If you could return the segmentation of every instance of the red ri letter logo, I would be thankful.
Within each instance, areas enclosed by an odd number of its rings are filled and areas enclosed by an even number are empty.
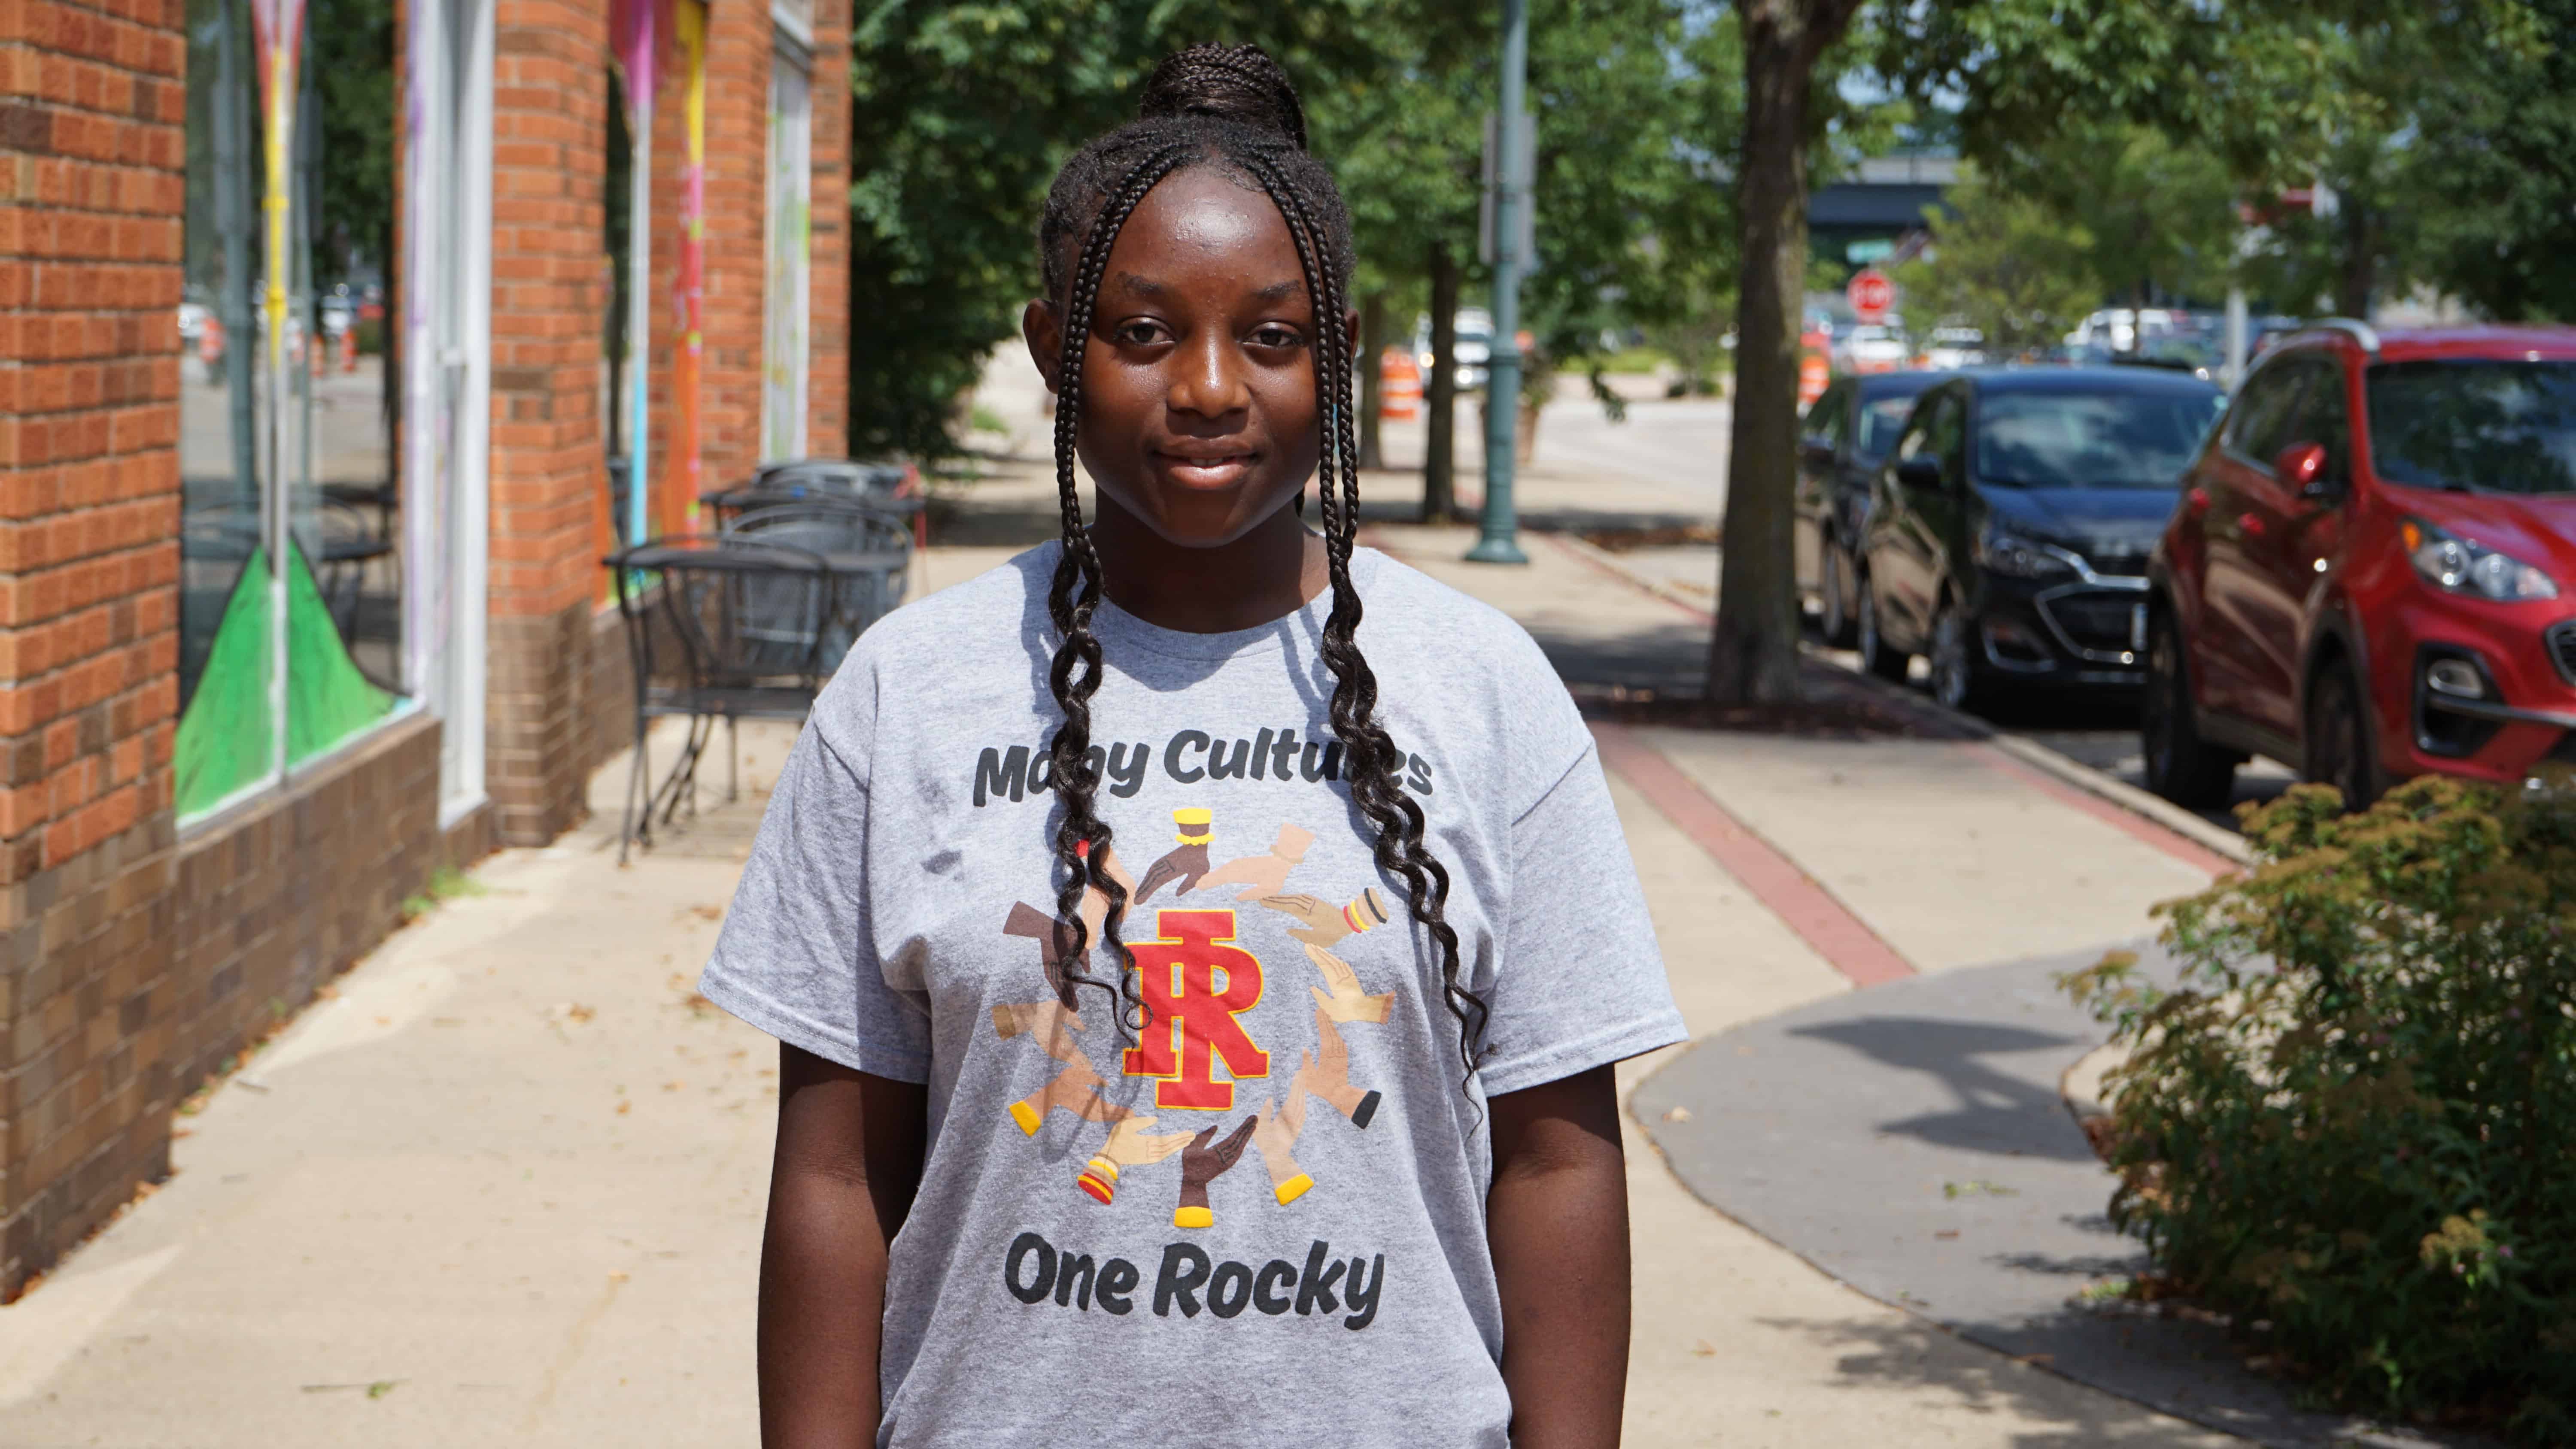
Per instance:
[[[1262,965],[1251,953],[1233,945],[1236,924],[1233,910],[1159,910],[1159,940],[1133,944],[1141,994],[1153,1013],[1138,1045],[1123,1053],[1126,1075],[1166,1078],[1157,1086],[1156,1105],[1162,1109],[1231,1110],[1234,1095],[1232,1081],[1216,1081],[1211,1074],[1216,1057],[1223,1059],[1232,1080],[1268,1076],[1269,1057],[1254,1044],[1235,1017],[1259,1002],[1263,991]]]

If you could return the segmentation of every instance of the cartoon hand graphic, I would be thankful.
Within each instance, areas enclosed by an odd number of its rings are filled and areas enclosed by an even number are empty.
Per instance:
[[[1315,836],[1298,826],[1282,824],[1269,854],[1237,858],[1183,889],[1184,893],[1199,889],[1239,884],[1238,901],[1278,894],[1291,870],[1301,861]]]
[[[1354,932],[1364,932],[1384,923],[1388,918],[1386,905],[1372,888],[1339,909],[1312,894],[1272,895],[1261,898],[1261,906],[1296,918],[1302,925],[1290,929],[1288,935],[1312,947],[1329,948]]]
[[[1318,1004],[1319,1015],[1338,1021],[1385,1022],[1391,1009],[1393,993],[1365,994],[1354,969],[1331,953],[1311,943],[1303,949],[1324,976],[1328,987],[1309,989]]]
[[[1024,1033],[1033,1035],[1047,1054],[1063,1062],[1089,1064],[1074,1035],[1085,1027],[1079,1015],[1054,1001],[998,1005],[991,1010],[997,1037],[1006,1040]]]
[[[1349,1049],[1327,1013],[1319,1007],[1316,1016],[1319,1040],[1316,1051],[1303,1055],[1297,1079],[1309,1093],[1326,1101],[1357,1127],[1366,1130],[1382,1098],[1377,1090],[1360,1091],[1349,1082]]]
[[[1274,1100],[1266,1100],[1256,1120],[1251,1138],[1260,1151],[1274,1186],[1274,1198],[1283,1205],[1294,1201],[1313,1186],[1313,1181],[1294,1160],[1292,1149],[1302,1129],[1306,1094],[1302,1076],[1290,1083],[1287,1107],[1279,1108]]]
[[[1213,1216],[1209,1203],[1208,1185],[1236,1164],[1255,1130],[1257,1119],[1248,1117],[1221,1142],[1216,1141],[1217,1127],[1206,1128],[1193,1137],[1182,1155],[1182,1185],[1173,1221],[1176,1227],[1197,1228],[1212,1226]]]
[[[1208,846],[1212,838],[1212,812],[1204,807],[1183,807],[1172,812],[1178,829],[1177,847],[1154,862],[1133,897],[1140,905],[1165,884],[1179,882],[1178,893],[1186,893],[1197,885],[1209,868]]]
[[[1192,1141],[1190,1132],[1147,1136],[1142,1130],[1157,1120],[1151,1116],[1114,1118],[1109,1139],[1098,1154],[1092,1157],[1076,1178],[1077,1188],[1106,1206],[1112,1202],[1121,1169],[1159,1162]]]
[[[1026,1135],[1035,1136],[1049,1112],[1059,1107],[1087,1120],[1112,1121],[1123,1112],[1100,1095],[1106,1083],[1077,1049],[1075,1056],[1046,1086],[1009,1106],[1008,1113]]]
[[[1075,928],[1023,902],[1015,902],[1006,918],[1005,933],[1038,941],[1044,977],[1066,1010],[1075,1005],[1074,975],[1089,972],[1089,952],[1071,955]],[[1068,956],[1072,962],[1071,970],[1067,969]]]

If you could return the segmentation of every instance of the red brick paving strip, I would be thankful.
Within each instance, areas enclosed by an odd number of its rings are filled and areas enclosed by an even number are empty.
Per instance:
[[[1605,766],[1629,782],[1670,821],[1748,889],[1837,971],[1862,988],[1916,976],[1916,969],[1825,888],[1729,812],[1662,753],[1626,726],[1596,721],[1590,725]]]

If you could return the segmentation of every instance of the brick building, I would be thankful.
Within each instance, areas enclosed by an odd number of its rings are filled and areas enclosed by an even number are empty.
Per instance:
[[[628,679],[598,557],[619,538],[689,527],[698,495],[770,458],[843,451],[845,395],[847,120],[847,0],[11,0],[0,4],[0,1301],[165,1169],[174,1104],[385,933],[438,864],[550,838],[579,819],[587,773],[625,743]]]

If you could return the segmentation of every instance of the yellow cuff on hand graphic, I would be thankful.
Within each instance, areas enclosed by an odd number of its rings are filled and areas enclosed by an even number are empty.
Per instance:
[[[1043,1120],[1043,1115],[1026,1101],[1013,1103],[1008,1109],[1010,1116],[1026,1135],[1034,1136],[1039,1130]]]
[[[1173,1220],[1175,1227],[1193,1229],[1210,1227],[1213,1223],[1213,1214],[1210,1208],[1202,1206],[1184,1206],[1176,1209]]]
[[[1302,1172],[1295,1176],[1274,1186],[1275,1199],[1282,1205],[1292,1203],[1315,1185],[1311,1176]]]

